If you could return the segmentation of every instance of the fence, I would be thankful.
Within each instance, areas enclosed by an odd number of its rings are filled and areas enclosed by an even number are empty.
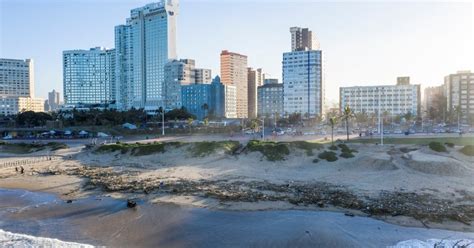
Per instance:
[[[32,165],[41,162],[46,161],[50,161],[59,159],[59,156],[42,156],[38,157],[33,157],[28,159],[24,159],[20,160],[12,161],[5,162],[0,164],[0,169],[5,168],[15,167],[20,166]]]

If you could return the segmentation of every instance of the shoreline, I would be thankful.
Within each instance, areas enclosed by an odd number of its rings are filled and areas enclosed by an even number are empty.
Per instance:
[[[0,229],[30,235],[50,238],[90,245],[155,247],[160,246],[187,247],[208,247],[210,243],[221,247],[248,246],[266,246],[273,247],[306,246],[357,247],[377,247],[395,245],[401,242],[412,242],[417,239],[424,243],[434,238],[441,239],[449,235],[449,240],[474,240],[474,233],[455,232],[445,230],[398,226],[370,218],[357,216],[351,217],[341,213],[325,211],[285,210],[253,211],[214,210],[159,203],[154,205],[143,201],[134,209],[127,209],[125,201],[106,197],[90,196],[67,203],[46,193],[27,194],[29,203],[19,204],[15,207],[10,206],[8,212],[0,211],[0,216],[11,224],[6,229],[0,221]],[[10,194],[10,199],[17,199],[14,193],[24,194],[22,190],[7,190]],[[241,236],[246,236],[247,240],[242,240]],[[0,194],[0,198],[4,199],[5,195]],[[25,220],[34,220],[34,222],[25,222]]]
[[[237,155],[230,155],[221,150],[202,156],[193,156],[192,150],[194,143],[170,143],[173,149],[169,150],[165,144],[164,151],[143,155],[119,152],[101,152],[67,149],[52,153],[59,158],[25,166],[25,174],[20,174],[12,168],[0,168],[0,188],[19,188],[37,192],[46,192],[55,194],[63,200],[75,200],[92,196],[122,199],[136,198],[153,204],[170,203],[213,210],[252,211],[294,210],[335,212],[375,219],[403,226],[446,229],[474,233],[473,221],[474,217],[474,183],[469,176],[474,175],[474,166],[468,162],[473,158],[464,157],[454,148],[449,148],[448,153],[436,153],[422,146],[412,145],[395,145],[385,146],[348,144],[358,150],[354,158],[346,159],[341,158],[335,162],[312,162],[313,151],[291,148],[290,154],[281,161],[269,161],[257,152],[247,152]],[[1,158],[8,161],[22,157]],[[42,156],[49,151],[31,155]]]

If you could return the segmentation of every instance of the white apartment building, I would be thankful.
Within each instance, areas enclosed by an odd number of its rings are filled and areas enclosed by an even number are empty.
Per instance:
[[[225,118],[238,118],[237,109],[237,91],[236,86],[228,85],[224,85],[224,112]]]
[[[101,47],[96,47],[89,50],[69,50],[63,52],[63,80],[64,100],[66,105],[74,106],[78,106],[86,104],[111,104],[115,102],[116,91],[115,82],[115,50]]]
[[[378,113],[379,105],[381,113],[387,112],[390,116],[398,116],[410,113],[415,116],[420,113],[421,100],[420,93],[420,85],[415,85],[406,84],[402,85],[389,85],[367,86],[340,87],[340,109],[342,113],[344,106],[349,106],[354,113],[368,113],[366,114]]]
[[[9,115],[16,114],[21,111],[44,111],[43,99],[35,98],[34,93],[34,64],[32,59],[26,59],[24,60],[0,58],[0,115]],[[29,104],[32,102],[36,103],[41,102],[40,106],[33,104]]]
[[[115,27],[116,66],[117,108],[121,109],[140,108],[144,108],[147,110],[156,110],[162,105],[165,97],[165,77],[164,66],[171,59],[176,58],[176,17],[178,13],[178,0],[161,0],[160,2],[148,4],[140,8],[132,9],[129,18],[127,18],[125,25],[120,25]]]

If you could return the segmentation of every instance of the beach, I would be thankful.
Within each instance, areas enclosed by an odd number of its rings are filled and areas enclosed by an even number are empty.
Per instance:
[[[117,234],[130,235],[120,243],[157,232],[168,239],[155,238],[138,246],[152,246],[161,244],[172,247],[188,247],[191,243],[173,243],[175,239],[196,243],[195,237],[202,237],[202,247],[213,242],[229,247],[238,243],[219,243],[221,239],[234,239],[250,233],[265,233],[265,229],[275,225],[270,236],[275,243],[262,244],[263,236],[250,239],[246,246],[283,246],[301,241],[301,246],[330,245],[337,247],[356,247],[362,244],[389,245],[412,239],[423,240],[441,238],[443,231],[454,237],[472,239],[474,230],[472,226],[474,204],[473,159],[458,152],[458,147],[451,148],[445,153],[434,152],[424,145],[393,145],[349,144],[350,148],[356,150],[354,158],[341,158],[334,162],[319,161],[315,164],[314,159],[325,147],[311,151],[290,147],[290,153],[280,161],[269,161],[262,153],[249,151],[234,155],[219,149],[208,154],[195,156],[192,142],[178,145],[167,146],[160,152],[137,156],[130,153],[75,149],[36,152],[27,156],[55,156],[50,160],[43,160],[23,165],[25,171],[22,175],[13,166],[0,168],[0,189],[20,189],[39,194],[48,193],[55,197],[54,204],[49,204],[11,215],[18,220],[44,218],[52,220],[65,219],[73,223],[81,237],[53,236],[61,240],[96,245],[123,246],[114,241]],[[381,227],[385,237],[372,241],[362,233],[370,234],[373,230],[358,230],[357,225],[366,225],[374,220],[374,228]],[[0,165],[26,159],[19,156],[2,154]],[[386,224],[397,230],[419,230],[413,235],[402,236],[390,232]],[[214,238],[197,231],[201,229],[217,233],[210,226],[227,231]],[[355,220],[364,220],[360,223],[355,222],[352,230],[340,229],[344,234],[338,235],[330,230],[349,225]],[[134,199],[139,203],[136,209],[126,209],[126,199]],[[278,242],[278,232],[291,230],[298,230]],[[203,216],[210,216],[206,226],[199,226]],[[310,236],[306,231],[317,236],[317,242],[302,237]],[[259,225],[260,229],[252,230],[247,227]],[[230,221],[228,225],[221,221],[222,217]],[[22,233],[20,229],[10,229],[10,231]],[[323,239],[325,229],[329,238]],[[335,226],[338,217],[342,221]],[[38,237],[42,233],[31,233]],[[353,240],[353,236],[362,238]]]

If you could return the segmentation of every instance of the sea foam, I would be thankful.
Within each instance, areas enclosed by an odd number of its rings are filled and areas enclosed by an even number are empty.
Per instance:
[[[453,240],[445,239],[447,240],[437,239],[429,239],[425,241],[423,241],[415,239],[411,239],[411,240],[402,241],[398,243],[394,246],[389,246],[389,248],[431,248],[435,247],[444,248],[462,248],[460,247],[467,248],[474,248],[474,240],[464,239]]]
[[[66,242],[56,239],[47,238],[30,236],[31,235],[20,234],[4,231],[0,229],[0,247],[9,248],[15,248],[19,247],[23,248],[36,247],[54,248],[52,247],[71,248],[92,248],[95,246],[90,245],[71,242]]]

